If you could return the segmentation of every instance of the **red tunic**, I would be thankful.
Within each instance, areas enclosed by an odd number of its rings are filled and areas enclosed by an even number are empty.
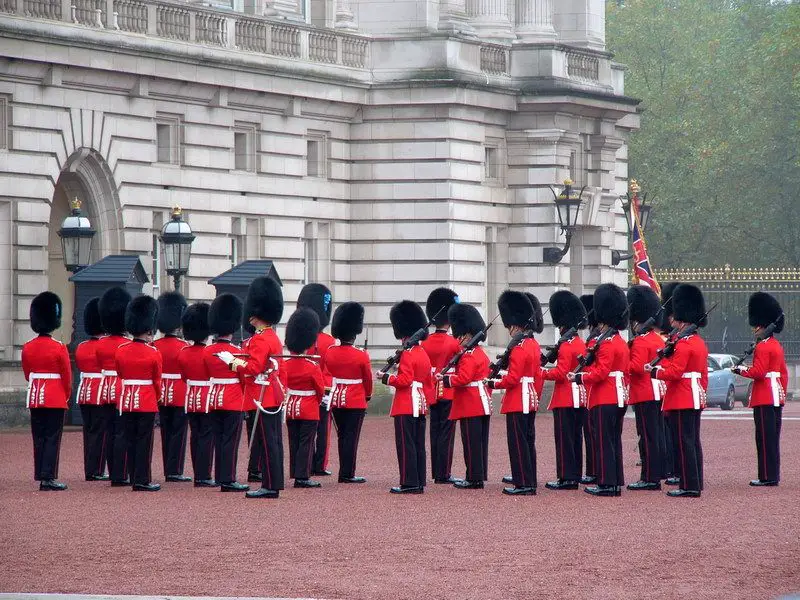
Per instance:
[[[630,391],[629,404],[636,404],[651,401],[659,401],[663,399],[665,388],[663,382],[653,379],[648,371],[645,371],[644,366],[656,358],[658,351],[666,345],[661,335],[653,330],[645,334],[635,336],[630,343],[629,362]]]
[[[782,345],[772,336],[756,344],[753,356],[753,366],[740,372],[742,376],[753,379],[752,389],[749,406],[783,406],[785,402],[788,379],[788,372]]]
[[[182,377],[178,358],[181,350],[188,346],[186,341],[176,336],[167,335],[152,343],[162,355],[163,366],[162,379],[162,390],[160,404],[169,407],[185,405],[186,396],[186,385]]]
[[[460,343],[445,330],[437,330],[422,342],[422,346],[428,355],[432,365],[433,374],[435,375],[441,372],[443,368],[460,350]],[[443,383],[434,379],[435,389],[432,399],[431,404],[435,404],[439,399],[448,400],[452,400],[454,396],[454,390],[451,388],[445,388]]]
[[[463,354],[456,367],[453,375],[444,375],[444,385],[454,389],[454,397],[449,419],[454,420],[479,416],[487,416],[491,414],[491,397],[483,382],[488,377],[490,361],[481,347],[477,347]]]
[[[425,415],[427,410],[427,392],[432,391],[431,376],[431,363],[427,354],[421,345],[417,344],[401,354],[396,374],[388,376],[386,380],[388,385],[396,388],[389,416],[411,415],[416,417]]]
[[[29,382],[27,396],[27,408],[43,408],[66,409],[70,397],[72,385],[72,376],[69,355],[66,346],[49,335],[42,334],[26,343],[22,349],[22,366],[25,378]]]
[[[96,352],[97,358],[103,377],[101,381],[100,396],[100,400],[101,404],[107,404],[118,405],[121,390],[121,386],[116,369],[115,358],[117,350],[121,345],[129,342],[129,339],[120,335],[109,335],[100,339],[96,347]]]
[[[235,370],[245,383],[244,392],[244,411],[256,410],[256,401],[260,401],[264,408],[277,408],[283,403],[286,380],[284,370],[281,359],[270,358],[274,355],[281,355],[283,347],[273,328],[266,328],[256,333],[247,341],[247,356],[243,359],[247,362]],[[238,348],[234,353],[242,353]],[[264,374],[269,370],[269,375]]]
[[[242,411],[246,410],[243,391],[243,384],[241,378],[228,367],[216,354],[223,351],[227,351],[236,354],[241,353],[241,348],[227,340],[220,339],[203,349],[203,355],[206,368],[211,384],[208,400],[209,410],[219,410]]]
[[[587,366],[582,376],[583,383],[589,386],[588,395],[588,409],[603,405],[615,405],[622,408],[626,405],[628,396],[629,350],[625,341],[618,332],[601,342],[591,365]]]
[[[536,393],[537,401],[537,407],[538,405],[538,399],[541,399],[544,385],[544,380],[542,376],[541,357],[542,353],[540,345],[532,336],[523,341],[522,345],[529,353],[537,368],[534,384],[534,389]]]
[[[507,373],[499,380],[493,383],[493,388],[506,390],[501,403],[501,414],[516,413],[528,414],[538,410],[539,398],[536,392],[536,382],[541,379],[540,352],[538,344],[533,339],[528,338],[511,350]],[[529,341],[533,342],[537,346],[535,355],[530,348]]]
[[[690,409],[700,410],[706,407],[706,392],[708,385],[708,349],[703,339],[697,333],[687,337],[679,339],[675,346],[675,350],[672,356],[661,361],[655,374],[656,379],[666,381],[667,387],[666,393],[662,406],[663,411]]]
[[[96,352],[98,346],[100,342],[100,338],[92,337],[91,338],[79,344],[75,351],[75,362],[77,367],[80,372],[80,381],[77,393],[77,404],[97,405],[101,404],[100,391],[102,376],[100,367]]]
[[[286,418],[292,420],[319,420],[319,407],[325,392],[325,384],[320,366],[314,361],[304,358],[289,358],[284,361],[287,383],[287,391]]]
[[[330,347],[326,356],[326,368],[332,379],[331,398],[331,407],[347,409],[367,409],[367,403],[373,392],[373,384],[370,359],[366,351],[357,349],[351,344],[346,343],[341,345]]]
[[[209,412],[208,398],[211,384],[209,372],[204,359],[205,344],[199,343],[194,343],[183,348],[178,355],[178,362],[181,374],[186,386],[186,396],[184,400],[185,410],[189,413],[205,413]]]
[[[320,357],[319,365],[323,375],[326,390],[330,390],[332,385],[332,377],[327,368],[327,354],[329,349],[337,345],[337,340],[330,335],[324,332],[320,332],[317,337],[315,344],[310,350],[312,354],[321,356]]]
[[[148,413],[157,412],[161,391],[162,358],[159,351],[153,346],[141,340],[136,339],[119,347],[116,353],[115,362],[121,385],[121,393],[120,412],[139,412]]]
[[[586,351],[585,343],[577,335],[559,345],[557,360],[554,367],[542,370],[542,379],[555,382],[553,394],[548,409],[565,408],[578,408],[586,406],[586,392],[584,387],[568,380],[567,375],[577,367],[578,361],[578,356],[583,355]]]

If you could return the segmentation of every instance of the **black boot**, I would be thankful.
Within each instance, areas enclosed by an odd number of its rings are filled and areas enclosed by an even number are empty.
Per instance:
[[[513,484],[513,477],[509,475],[510,476],[504,476],[502,479],[502,483],[509,484]]]
[[[678,489],[676,490],[671,490],[666,493],[667,496],[672,497],[701,497],[701,492],[697,490],[688,490]]]
[[[167,482],[188,482],[193,481],[191,477],[183,475],[170,475],[165,478]]]
[[[366,483],[366,479],[363,477],[355,476],[353,477],[339,477],[338,480],[339,483],[351,483],[355,484]]]
[[[118,481],[111,481],[111,487],[127,487],[131,485],[131,483],[129,479],[124,479],[126,480]]]
[[[218,487],[221,485],[213,479],[204,479],[202,480],[194,480],[194,487],[213,488]]]
[[[579,486],[578,482],[573,480],[565,480],[559,479],[559,480],[546,483],[546,488],[553,490],[577,490]]]
[[[151,482],[146,484],[134,484],[132,487],[133,491],[139,491],[152,492],[159,491],[161,488],[160,484]]]
[[[536,495],[536,488],[532,487],[505,487],[502,491],[503,494],[510,495]]]
[[[761,480],[757,479],[755,480],[751,480],[749,484],[750,486],[759,487],[771,487],[778,486],[779,482],[776,480]]]
[[[275,490],[267,489],[262,487],[258,489],[246,492],[245,497],[248,498],[256,498],[275,499],[279,498],[279,491]]]
[[[585,488],[584,487],[584,491],[590,495],[606,497],[612,497],[621,496],[621,491],[619,486],[610,486],[598,485]]]
[[[480,481],[458,480],[453,484],[455,488],[460,489],[484,489],[484,482]]]
[[[53,479],[49,480],[44,480],[40,482],[39,491],[64,491],[68,489],[68,486],[65,484],[57,481]]]
[[[332,475],[332,472],[328,470],[323,470],[319,471],[313,471],[312,474],[314,476],[328,476]]]
[[[110,476],[106,475],[90,475],[85,478],[86,482],[103,481],[108,481]]]
[[[666,479],[665,482],[666,485],[679,485],[680,483],[680,478],[675,476],[671,476]]]
[[[294,484],[294,488],[317,488],[321,487],[321,483],[310,479],[295,479]]]
[[[649,491],[654,491],[661,490],[661,486],[660,482],[652,482],[638,481],[627,485],[627,489],[634,491],[640,490]]]
[[[393,487],[390,489],[390,493],[397,494],[422,494],[424,491],[423,487],[417,486],[400,486],[398,487]]]
[[[593,485],[597,483],[597,478],[593,476],[587,476],[589,475],[581,477],[580,483],[584,485]]]
[[[249,472],[248,474],[247,481],[251,483],[257,482],[261,482],[262,478],[261,474],[257,473]]]
[[[246,491],[250,490],[250,486],[234,481],[233,482],[223,483],[220,486],[222,492],[239,492]]]
[[[460,481],[459,479],[455,478],[452,476],[448,476],[447,478],[443,479],[435,479],[434,482],[436,484],[454,484],[458,481]]]

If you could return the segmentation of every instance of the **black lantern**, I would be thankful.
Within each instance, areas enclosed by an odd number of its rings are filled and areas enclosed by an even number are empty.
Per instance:
[[[192,242],[196,239],[189,225],[182,218],[182,209],[176,205],[172,212],[171,219],[163,227],[161,233],[162,252],[166,272],[173,277],[175,290],[180,289],[180,280],[182,276],[188,273]]]
[[[585,186],[578,192],[575,191],[572,180],[566,178],[563,190],[558,194],[551,188],[556,206],[561,230],[566,235],[566,243],[563,249],[556,247],[545,247],[543,250],[543,258],[544,262],[552,264],[557,264],[566,254],[570,248],[571,238],[578,221],[583,193],[587,187]]]
[[[76,197],[71,203],[71,213],[64,220],[58,233],[61,239],[62,253],[65,268],[73,274],[88,266],[90,260],[92,243],[95,232],[89,220],[81,211],[81,203]]]
[[[634,217],[633,208],[635,202],[638,207],[638,218],[642,233],[646,231],[651,213],[652,206],[647,204],[647,193],[640,197],[638,193],[642,190],[636,179],[632,179],[629,185],[629,192],[624,196],[620,196],[620,199],[626,219],[629,241],[632,242],[634,227]],[[623,253],[617,250],[612,250],[612,265],[617,266],[623,261],[628,260],[634,257],[634,253],[630,252]]]

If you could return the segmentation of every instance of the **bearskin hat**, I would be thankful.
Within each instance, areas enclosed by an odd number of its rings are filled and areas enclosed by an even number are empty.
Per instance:
[[[392,307],[390,311],[390,320],[393,328],[393,332],[396,339],[401,339],[411,336],[421,328],[425,328],[427,321],[425,314],[421,307],[415,302],[407,300],[403,300]]]
[[[706,327],[707,321],[705,303],[702,291],[697,287],[693,285],[682,283],[677,286],[672,294],[673,318],[679,322],[695,324],[699,327]]]
[[[320,330],[320,324],[318,315],[312,308],[298,308],[290,317],[287,324],[285,336],[285,343],[288,349],[295,354],[299,354],[303,353],[313,346]]]
[[[448,324],[448,309],[454,304],[459,302],[459,296],[452,290],[445,287],[440,287],[432,291],[429,295],[426,304],[425,311],[428,318],[432,322],[435,327],[442,327]]]
[[[209,326],[212,333],[221,336],[230,335],[234,333],[240,328],[242,317],[242,303],[240,299],[234,295],[229,293],[223,293],[215,298],[210,307],[208,316]]]
[[[531,322],[533,326],[532,329],[535,333],[539,334],[543,332],[544,328],[544,319],[541,304],[537,297],[533,294],[529,292],[525,292],[526,296],[531,303],[533,310],[533,318]]]
[[[579,327],[586,317],[586,310],[585,305],[578,296],[567,290],[560,290],[551,295],[549,302],[550,312],[553,323],[556,327],[563,329],[569,329],[573,327]]]
[[[673,307],[672,298],[675,290],[680,283],[681,282],[670,282],[661,286],[661,303],[664,307],[664,313],[666,317],[672,316],[674,311]]]
[[[137,336],[155,332],[157,328],[159,305],[155,299],[148,295],[138,295],[128,304],[125,314],[125,328],[132,336]]]
[[[84,330],[86,334],[91,337],[96,337],[102,335],[104,332],[100,318],[99,307],[99,297],[94,297],[87,302],[83,312],[83,318]]]
[[[614,284],[601,284],[594,292],[594,301],[595,313],[597,321],[618,330],[625,330],[628,326],[628,316],[627,301],[625,293],[620,287]]]
[[[297,308],[309,308],[316,311],[320,325],[320,331],[326,328],[330,322],[331,318],[333,304],[331,291],[325,285],[317,283],[309,283],[302,288],[297,299]]]
[[[333,314],[331,329],[332,336],[337,339],[347,341],[354,340],[363,330],[363,325],[365,313],[364,307],[360,303],[354,302],[345,302],[337,307]]]
[[[279,323],[283,314],[284,304],[282,291],[279,283],[271,277],[261,276],[254,279],[249,286],[244,305],[244,320],[248,322],[251,317],[255,317],[271,325]]]
[[[587,324],[590,329],[593,329],[598,326],[598,321],[595,310],[593,312],[594,304],[594,294],[585,294],[580,296],[580,300],[584,307],[585,312],[587,316]]]
[[[194,342],[202,342],[210,336],[209,319],[209,313],[210,305],[205,302],[200,302],[190,305],[184,312],[181,319],[182,332],[185,339]]]
[[[181,293],[172,291],[161,294],[158,299],[158,320],[157,324],[158,330],[165,334],[173,332],[181,327],[181,318],[188,305],[187,301]]]
[[[658,315],[661,307],[660,300],[657,294],[650,287],[643,285],[634,285],[629,288],[627,292],[627,300],[630,307],[629,313],[631,322],[643,323],[647,322],[650,318]],[[656,326],[661,326],[657,321]]]
[[[448,311],[448,317],[451,327],[452,335],[457,338],[466,335],[474,335],[481,331],[486,327],[485,322],[477,309],[473,306],[461,303],[452,305]]]
[[[46,291],[37,295],[32,301],[30,307],[30,317],[31,329],[38,334],[48,334],[57,329],[61,326],[62,310],[62,303],[60,298],[54,293]]]
[[[131,296],[129,292],[121,287],[117,286],[109,289],[101,296],[98,305],[102,327],[105,332],[112,335],[121,335],[125,333],[125,315],[127,306],[131,300]]]
[[[506,327],[516,326],[523,327],[527,326],[534,313],[532,304],[526,295],[522,292],[510,290],[506,290],[500,296],[497,303],[503,325]]]
[[[768,293],[764,292],[755,292],[750,297],[748,303],[748,309],[749,323],[751,327],[761,327],[765,328],[776,322],[776,328],[774,333],[780,333],[784,327],[783,311],[779,303],[775,297]]]

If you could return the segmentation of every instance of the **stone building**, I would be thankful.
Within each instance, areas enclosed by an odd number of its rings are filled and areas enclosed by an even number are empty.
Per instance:
[[[404,297],[422,301],[433,286],[452,284],[466,301],[493,315],[496,296],[507,286],[530,289],[545,299],[559,286],[581,292],[605,281],[626,282],[625,266],[611,268],[611,250],[626,248],[626,228],[618,197],[627,188],[626,138],[638,125],[635,100],[624,96],[624,70],[605,50],[605,0],[234,0],[234,4],[156,0],[0,0],[0,362],[3,366],[0,387],[22,386],[18,365],[21,345],[31,337],[27,321],[30,298],[48,288],[61,294],[70,315],[72,294],[56,233],[72,198],[79,197],[95,228],[94,261],[107,254],[140,254],[156,292],[172,287],[159,261],[158,234],[173,205],[180,205],[197,237],[183,291],[193,300],[214,296],[206,280],[248,258],[273,258],[290,301],[306,280],[330,283],[336,301],[354,299],[366,304],[372,347],[393,345],[387,316],[390,303]],[[563,244],[550,187],[569,177],[588,191],[570,251],[557,266],[543,262],[543,247]],[[67,321],[58,336],[68,342],[71,326]]]

